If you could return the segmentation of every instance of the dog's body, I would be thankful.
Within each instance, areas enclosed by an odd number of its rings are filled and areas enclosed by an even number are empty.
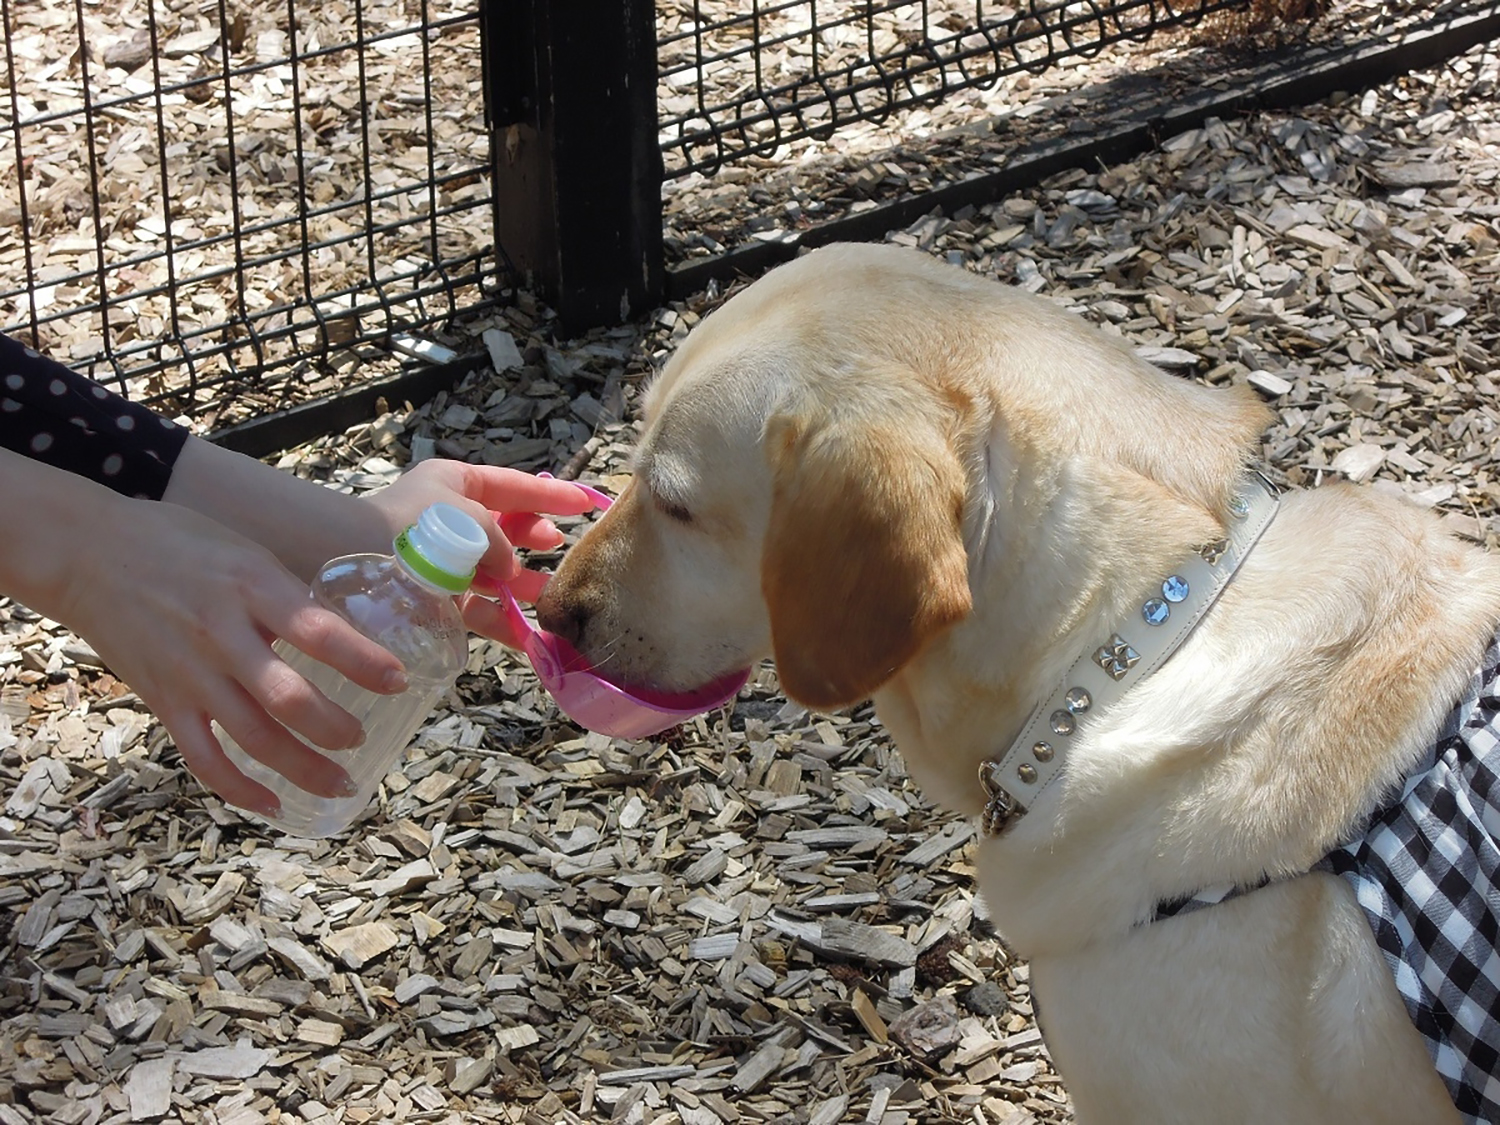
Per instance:
[[[984,804],[977,768],[1003,751],[1076,658],[1131,616],[1174,564],[1222,533],[1229,503],[1268,414],[1249,392],[1210,390],[1157,372],[1120,343],[1048,303],[897,248],[847,246],[815,252],[738,294],[689,337],[652,390],[634,483],[569,556],[539,605],[543,620],[624,681],[685,689],[774,653],[786,694],[818,708],[846,705],[870,695],[919,784],[939,802],[972,814]],[[1025,816],[980,849],[980,882],[1000,932],[1031,965],[1044,1032],[1083,1122],[1446,1122],[1459,1120],[1346,884],[1308,869],[1355,830],[1424,751],[1500,623],[1500,563],[1443,533],[1434,517],[1374,491],[1338,486],[1291,495],[1219,601],[1165,666],[1080,727],[1062,774]],[[1156,904],[1218,884],[1254,885],[1269,875],[1274,884],[1211,909],[1149,925]]]

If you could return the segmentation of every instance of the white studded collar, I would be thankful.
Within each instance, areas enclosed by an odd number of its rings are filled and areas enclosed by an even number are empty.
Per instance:
[[[1140,610],[1077,660],[1062,680],[1034,711],[1021,732],[1002,755],[981,764],[978,775],[988,797],[981,821],[986,835],[998,835],[1028,809],[1062,770],[1070,743],[1086,723],[1165,663],[1223,591],[1245,557],[1275,516],[1279,506],[1277,487],[1257,471],[1249,473],[1229,506],[1232,518],[1225,538],[1203,546],[1180,563],[1141,604]]]

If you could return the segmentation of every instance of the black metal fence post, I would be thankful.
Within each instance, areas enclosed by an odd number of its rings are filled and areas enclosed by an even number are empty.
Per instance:
[[[495,182],[496,236],[517,269],[557,308],[565,331],[620,321],[656,306],[663,293],[661,182],[662,160],[657,135],[655,10],[653,0],[483,0],[485,87]]]

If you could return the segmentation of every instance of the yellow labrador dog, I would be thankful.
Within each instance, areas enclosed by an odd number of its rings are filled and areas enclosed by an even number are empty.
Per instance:
[[[1500,564],[1397,497],[1344,485],[1287,495],[1220,595],[1165,662],[1105,706],[1045,714],[1047,698],[1089,659],[1124,676],[1136,649],[1186,560],[1217,558],[1245,512],[1241,491],[1269,413],[1248,389],[1214,390],[1160,373],[1118,341],[1047,301],[900,248],[846,244],[817,251],[772,272],[725,304],[689,336],[650,390],[634,478],[617,503],[568,555],[538,607],[541,619],[623,683],[686,690],[773,654],[785,694],[814,708],[833,709],[871,697],[920,786],[943,804],[997,820],[978,857],[982,888],[1001,934],[1030,963],[1044,1033],[1083,1123],[1446,1123],[1460,1120],[1346,881],[1310,868],[1355,832],[1432,742],[1500,624]],[[979,775],[1032,723],[1040,706],[1066,756],[1054,782],[998,811]],[[1159,905],[1222,884],[1254,889],[1215,906],[1153,922]]]

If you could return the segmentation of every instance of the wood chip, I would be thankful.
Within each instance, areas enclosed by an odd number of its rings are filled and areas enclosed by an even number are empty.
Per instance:
[[[359,970],[367,963],[392,949],[398,944],[399,938],[395,931],[383,922],[372,922],[333,933],[322,939],[322,946],[349,969]]]
[[[365,882],[355,884],[355,889],[365,891],[378,897],[398,896],[419,888],[437,877],[438,873],[429,860],[421,859],[404,865],[389,875]]]
[[[888,1027],[877,1011],[874,1004],[861,988],[855,990],[850,1003],[860,1023],[871,1037],[878,1043],[885,1044],[888,1040]]]
[[[1257,389],[1274,398],[1289,394],[1295,388],[1293,383],[1269,371],[1257,370],[1249,373],[1246,377],[1246,381]]]
[[[1338,453],[1333,460],[1331,468],[1346,475],[1353,481],[1362,483],[1371,479],[1385,459],[1385,452],[1381,447],[1371,444],[1362,444],[1346,448]]]
[[[447,1081],[450,1089],[455,1094],[461,1097],[470,1094],[489,1080],[494,1068],[494,1060],[490,1058],[461,1058],[450,1063]]]
[[[786,1052],[783,1047],[784,1034],[778,1033],[762,1045],[740,1063],[732,1080],[732,1086],[742,1094],[753,1094],[784,1064]]]
[[[165,1116],[171,1109],[172,1082],[175,1064],[171,1058],[159,1058],[142,1061],[133,1066],[125,1080],[124,1089],[129,1109],[129,1120],[133,1122],[148,1121]]]
[[[830,956],[898,968],[914,965],[917,959],[917,948],[906,940],[884,929],[840,918],[832,918],[802,932],[803,938],[816,949]]]
[[[344,1027],[338,1023],[309,1018],[302,1021],[296,1028],[295,1037],[299,1041],[327,1047],[336,1047],[342,1042],[344,1035]]]
[[[951,998],[944,996],[938,999],[921,1003],[902,1013],[890,1026],[890,1036],[920,1058],[933,1058],[949,1051],[958,1046],[962,1038],[959,1014]]]
[[[209,921],[228,909],[245,885],[244,877],[234,872],[223,872],[213,886],[205,891],[199,891],[188,898],[182,910],[183,920],[191,925],[199,925]]]
[[[211,1079],[247,1079],[259,1074],[275,1057],[275,1051],[254,1047],[248,1038],[243,1038],[231,1046],[206,1048],[170,1056],[180,1071],[188,1074]]]
[[[290,937],[277,937],[269,940],[267,944],[269,949],[290,969],[303,979],[308,981],[319,982],[328,980],[331,974],[331,966],[313,953],[298,941]]]
[[[974,826],[965,820],[948,824],[902,857],[902,862],[906,864],[925,867],[936,862],[961,847],[974,838],[975,832]]]
[[[282,1010],[282,1005],[273,1001],[243,994],[210,989],[199,997],[199,1001],[204,1009],[229,1012],[238,1015],[257,1016],[278,1016]]]

